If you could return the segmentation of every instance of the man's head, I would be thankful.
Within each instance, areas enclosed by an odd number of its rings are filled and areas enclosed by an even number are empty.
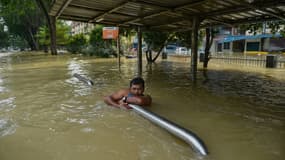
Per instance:
[[[135,95],[139,96],[143,94],[144,90],[144,81],[141,77],[137,77],[133,79],[132,79],[130,83],[130,92],[134,95]]]

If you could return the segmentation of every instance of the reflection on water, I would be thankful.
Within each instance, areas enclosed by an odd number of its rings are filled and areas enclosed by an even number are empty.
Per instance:
[[[11,121],[13,120],[5,119],[0,119],[0,138],[4,136],[10,135],[14,133],[15,133],[16,129],[16,125],[15,122]]]
[[[70,84],[72,86],[77,86],[77,88],[73,90],[76,94],[82,96],[90,94],[92,91],[90,87],[90,86],[85,85],[81,81],[82,85],[77,85],[75,84],[80,83],[78,79],[73,76],[75,74],[79,74],[85,76],[89,75],[88,74],[87,70],[85,70],[87,64],[82,60],[77,60],[77,58],[72,58],[74,59],[70,61],[68,65],[68,69],[70,74],[70,78],[65,81]]]
[[[280,107],[284,108],[285,104],[285,94],[283,94],[285,91],[285,85],[284,81],[279,81],[271,77],[254,73],[250,73],[244,74],[244,72],[232,71],[208,71],[207,76],[211,78],[208,78],[209,83],[204,83],[207,88],[216,94],[245,97],[253,103],[256,103],[260,105],[268,105],[276,107]]]
[[[198,82],[195,86],[191,81],[189,74],[189,64],[184,62],[161,61],[152,65],[144,64],[143,76],[146,81],[146,94],[151,94],[154,101],[150,110],[163,116],[195,132],[204,140],[210,151],[210,155],[203,158],[195,154],[188,145],[131,111],[107,106],[102,100],[102,96],[129,85],[129,81],[136,73],[136,61],[132,59],[128,60],[122,59],[121,71],[117,69],[116,59],[97,59],[80,57],[35,55],[13,55],[9,57],[1,57],[0,71],[0,160],[7,160],[20,159],[24,160],[37,159],[45,160],[58,159],[62,160],[93,159],[120,159],[127,160],[137,159],[141,160],[162,159],[196,160],[194,159],[229,160],[251,159],[268,160],[284,159],[285,119],[284,97],[285,93],[285,83],[283,78],[277,76],[284,74],[280,70],[242,71],[230,69],[224,66],[211,66],[207,72],[199,71],[198,76]],[[93,80],[94,86],[90,87],[72,76],[75,72]]]

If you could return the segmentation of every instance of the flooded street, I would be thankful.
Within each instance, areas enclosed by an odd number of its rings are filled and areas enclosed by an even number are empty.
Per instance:
[[[226,66],[210,63],[207,73],[199,70],[197,84],[193,84],[189,75],[189,62],[169,61],[160,61],[151,65],[143,64],[143,77],[146,82],[146,94],[150,94],[153,99],[153,105],[148,109],[196,133],[206,143],[210,153],[207,157],[200,157],[185,143],[132,111],[110,107],[103,103],[102,97],[129,85],[129,81],[136,75],[136,60],[122,58],[121,72],[117,67],[116,59],[98,59],[85,57],[64,55],[55,56],[28,54],[15,54],[7,56],[0,56],[0,160],[76,160],[80,159],[85,160],[101,159],[106,160],[201,160],[281,160],[285,158],[285,70],[278,69],[253,68]],[[75,72],[93,80],[94,86],[90,87],[72,76]]]

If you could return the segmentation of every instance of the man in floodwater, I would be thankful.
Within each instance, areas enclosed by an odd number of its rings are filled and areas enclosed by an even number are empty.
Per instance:
[[[120,90],[108,96],[104,97],[104,100],[106,104],[117,107],[124,107],[128,109],[130,109],[132,108],[127,105],[129,104],[134,104],[142,106],[148,106],[151,104],[152,100],[150,96],[149,95],[145,95],[143,94],[144,90],[144,81],[142,78],[138,77],[133,79],[130,81],[130,86],[129,88]]]

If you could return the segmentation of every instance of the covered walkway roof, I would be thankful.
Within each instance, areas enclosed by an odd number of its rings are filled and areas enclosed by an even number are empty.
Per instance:
[[[211,25],[226,25],[230,26],[242,23],[275,20],[281,20],[285,21],[285,0],[54,0],[49,14],[60,19],[96,23],[109,25],[124,26],[128,27],[135,26],[140,26],[146,29],[159,30],[187,30],[191,29],[193,16],[194,17],[198,16],[204,20],[200,23],[200,27],[205,27]]]

